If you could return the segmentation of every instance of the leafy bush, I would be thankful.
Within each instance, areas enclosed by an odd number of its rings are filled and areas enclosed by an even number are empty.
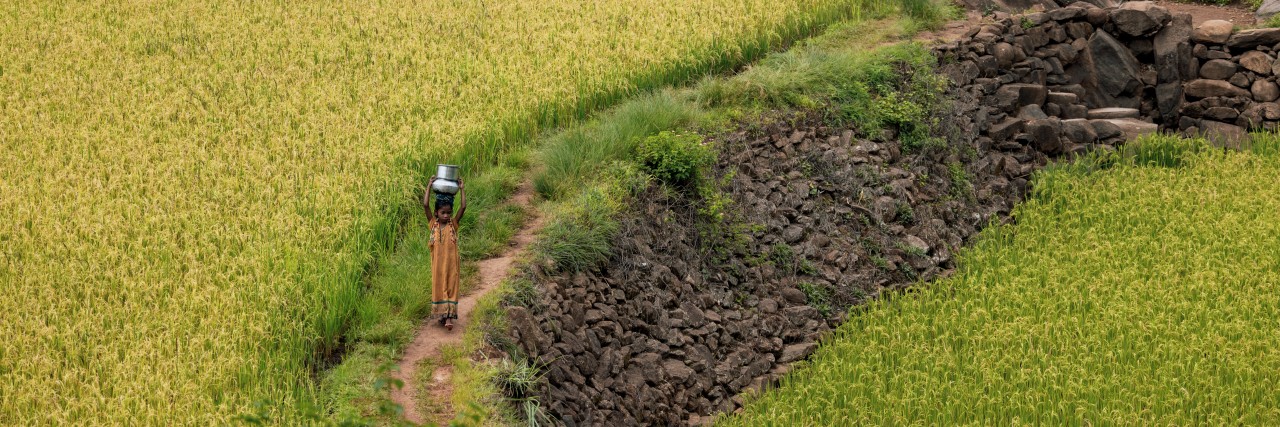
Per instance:
[[[716,159],[716,154],[710,145],[704,143],[702,136],[695,133],[681,133],[665,131],[646,138],[638,146],[638,158],[651,175],[663,182],[677,186],[684,186],[698,181],[702,171],[711,165]]]

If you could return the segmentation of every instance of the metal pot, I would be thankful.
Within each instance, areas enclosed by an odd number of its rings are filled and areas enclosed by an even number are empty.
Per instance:
[[[460,189],[457,181],[458,175],[458,166],[454,165],[441,164],[437,166],[437,179],[432,185],[432,190],[438,193],[445,194],[457,194]]]
[[[458,166],[454,165],[444,164],[437,164],[437,172],[436,174],[437,178],[446,180],[455,181],[458,179]]]

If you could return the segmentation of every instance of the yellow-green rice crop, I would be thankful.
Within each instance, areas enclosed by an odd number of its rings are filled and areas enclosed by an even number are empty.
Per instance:
[[[260,401],[293,408],[314,400],[309,374],[334,348],[359,293],[361,273],[376,253],[391,244],[416,184],[435,160],[451,158],[481,165],[543,125],[564,122],[628,93],[742,61],[832,21],[854,16],[871,6],[869,0],[348,1],[294,2],[104,0],[91,2],[13,1],[0,5],[0,329],[0,424],[221,424]]]
[[[1218,152],[1186,155],[1180,167],[1124,166],[1090,173],[1078,168],[1060,168],[1038,176],[1036,196],[1016,210],[1017,225],[992,228],[964,257],[957,275],[875,303],[852,315],[806,366],[722,425],[1275,425],[1280,423],[1280,191],[1280,161],[1263,155]],[[1163,151],[1186,144],[1158,144]]]

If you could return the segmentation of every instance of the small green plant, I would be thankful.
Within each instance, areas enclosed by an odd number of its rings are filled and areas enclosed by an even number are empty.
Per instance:
[[[817,310],[824,316],[829,316],[832,310],[832,290],[828,287],[808,282],[800,282],[797,286],[806,296],[809,305]]]
[[[1035,22],[1026,16],[1022,16],[1020,19],[1020,26],[1024,29],[1029,29],[1035,26]]]
[[[927,255],[926,251],[920,248],[912,246],[902,242],[900,242],[895,245],[902,251],[909,255],[918,257],[922,257]]]
[[[914,211],[910,204],[906,202],[900,201],[897,204],[895,211],[895,219],[899,222],[905,225],[909,225],[915,223]]]
[[[646,168],[650,174],[659,180],[674,186],[684,186],[697,183],[703,171],[715,161],[716,155],[712,147],[703,141],[703,137],[695,133],[681,133],[665,131],[643,139],[638,148],[638,159]]]
[[[966,197],[972,194],[972,185],[970,178],[963,165],[959,163],[951,163],[947,165],[948,171],[948,175],[951,185],[951,192],[954,197]]]
[[[518,360],[504,359],[499,363],[497,373],[494,377],[495,384],[505,397],[511,401],[522,412],[525,423],[530,426],[537,426],[550,422],[542,408],[535,392],[544,380],[544,372],[545,366],[522,358]]]
[[[887,271],[891,268],[887,259],[880,255],[874,255],[869,258],[875,266],[880,269]]]

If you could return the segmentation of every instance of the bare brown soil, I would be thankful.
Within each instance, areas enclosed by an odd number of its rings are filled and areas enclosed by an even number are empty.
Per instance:
[[[529,219],[513,238],[511,246],[499,256],[478,262],[477,286],[459,300],[458,315],[452,331],[445,329],[432,317],[424,319],[413,340],[406,349],[393,376],[404,382],[404,387],[391,392],[391,399],[403,408],[406,420],[416,423],[423,423],[428,415],[432,420],[443,422],[452,417],[453,411],[450,402],[453,387],[451,378],[453,367],[446,364],[437,364],[429,382],[425,382],[426,390],[420,390],[416,378],[421,362],[439,358],[443,347],[462,344],[463,335],[470,323],[472,313],[479,299],[496,289],[508,275],[514,263],[532,241],[544,222],[531,208],[534,192],[531,183],[523,183],[509,202],[524,209],[529,214]],[[423,395],[430,395],[434,403],[431,414],[423,414],[418,404]]]
[[[1193,25],[1197,25],[1202,22],[1210,20],[1224,20],[1243,28],[1253,27],[1255,23],[1254,13],[1249,6],[1238,2],[1223,6],[1195,3],[1188,3],[1168,1],[1156,1],[1157,4],[1168,9],[1172,14],[1187,13],[1192,16]]]

